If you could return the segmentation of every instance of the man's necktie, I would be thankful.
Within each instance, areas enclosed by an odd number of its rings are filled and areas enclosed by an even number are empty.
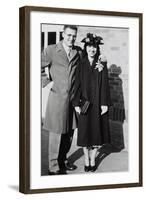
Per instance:
[[[67,55],[69,59],[71,56],[71,48],[69,48],[68,51]]]

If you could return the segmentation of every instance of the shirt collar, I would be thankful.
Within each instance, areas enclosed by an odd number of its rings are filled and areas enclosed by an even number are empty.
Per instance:
[[[67,54],[68,54],[69,50],[73,49],[71,48],[73,47],[69,47],[63,42],[62,44],[64,49]]]

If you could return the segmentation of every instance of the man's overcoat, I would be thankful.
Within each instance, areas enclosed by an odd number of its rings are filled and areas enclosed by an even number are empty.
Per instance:
[[[74,96],[75,71],[78,63],[79,63],[81,53],[81,49],[78,47],[74,46],[71,53],[70,58],[68,58],[61,41],[57,44],[53,45],[50,45],[43,51],[42,56],[42,68],[48,66],[49,72],[48,82],[53,81],[53,86],[51,90],[50,91],[48,99],[44,124],[45,129],[46,129],[52,132],[60,134],[62,133],[66,133],[72,128],[76,128],[76,119],[74,115],[75,114],[73,108],[71,104],[71,101]]]

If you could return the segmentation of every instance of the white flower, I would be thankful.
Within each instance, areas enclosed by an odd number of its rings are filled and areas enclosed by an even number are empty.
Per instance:
[[[95,68],[93,69],[98,69],[99,73],[100,72],[102,71],[104,67],[101,63],[97,62]]]
[[[90,42],[90,39],[88,38],[86,38],[86,42]]]
[[[106,56],[102,55],[100,55],[98,59],[100,62],[107,62],[107,60]]]

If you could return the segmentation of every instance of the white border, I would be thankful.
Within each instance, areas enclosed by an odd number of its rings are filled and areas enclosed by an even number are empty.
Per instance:
[[[135,183],[139,181],[139,134],[139,114],[139,70],[139,23],[138,18],[123,17],[103,16],[91,15],[71,14],[40,12],[33,11],[31,14],[31,23],[30,28],[31,32],[30,43],[31,51],[30,55],[31,61],[30,65],[31,71],[31,92],[30,90],[31,98],[31,119],[30,142],[30,154],[30,189],[36,189],[64,187],[82,186],[97,185],[116,184],[129,183]],[[40,176],[41,167],[40,146],[41,136],[40,132],[41,128],[40,105],[41,107],[40,96],[40,30],[40,23],[68,24],[91,25],[89,26],[125,27],[129,28],[129,43],[130,41],[129,50],[129,134],[129,172],[105,173],[99,173],[91,175],[84,175]]]

